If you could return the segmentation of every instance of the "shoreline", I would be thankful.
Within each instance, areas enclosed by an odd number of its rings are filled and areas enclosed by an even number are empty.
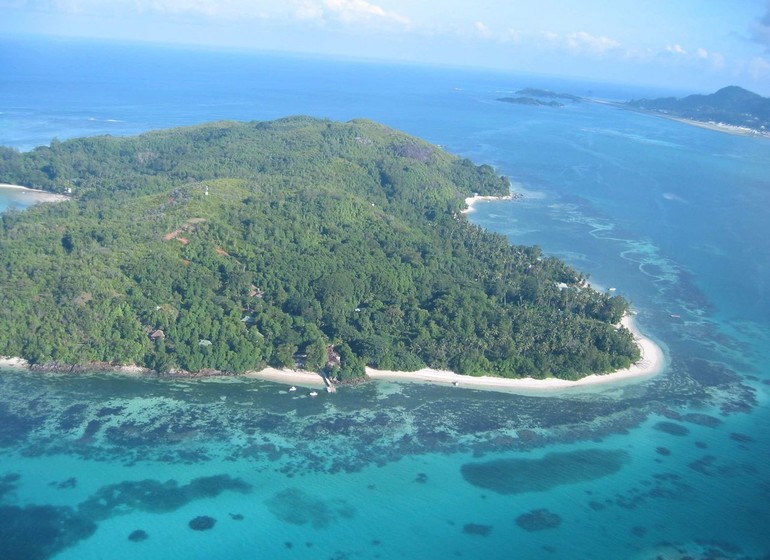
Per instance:
[[[770,132],[755,129],[743,126],[711,121],[701,121],[655,110],[631,106],[621,102],[596,99],[587,99],[588,101],[599,104],[612,106],[621,109],[658,117],[688,125],[736,136],[763,138],[770,138]]]
[[[5,190],[18,191],[18,194],[34,198],[36,202],[60,202],[70,200],[70,197],[65,195],[26,187],[19,185],[0,183],[0,191]]]
[[[575,381],[552,378],[543,379],[525,378],[508,378],[489,376],[467,376],[448,371],[425,368],[413,372],[378,370],[368,367],[364,368],[369,381],[417,383],[519,394],[546,396],[581,390],[589,391],[645,381],[661,373],[668,365],[663,349],[654,341],[640,332],[632,316],[627,314],[620,323],[630,330],[642,356],[640,360],[628,368],[604,374],[592,374]],[[310,389],[324,389],[326,385],[321,373],[267,367],[258,371],[249,371],[232,377],[243,377]],[[103,371],[135,377],[147,377],[152,371],[138,366],[114,366]],[[0,356],[0,369],[19,369],[32,370],[25,359]],[[201,379],[214,376],[192,374],[176,377],[184,379]]]
[[[733,125],[725,123],[719,123],[711,121],[701,121],[672,115],[660,114],[661,117],[685,124],[737,136],[768,138],[770,134],[761,132],[761,131],[747,127],[737,125]]]
[[[574,381],[552,378],[543,379],[525,378],[505,378],[489,376],[472,376],[460,375],[453,372],[426,368],[413,372],[403,372],[379,370],[366,367],[367,376],[375,380],[446,385],[485,390],[514,393],[537,394],[562,392],[579,389],[604,387],[615,384],[623,384],[644,381],[661,373],[667,367],[667,361],[662,347],[640,332],[632,316],[626,315],[620,323],[630,330],[642,354],[641,359],[630,367],[605,374],[592,374]]]
[[[248,371],[238,377],[244,377],[294,386],[300,386],[304,388],[319,389],[325,389],[325,384],[320,373],[307,371],[284,369],[280,369],[272,367],[267,367],[259,371]]]

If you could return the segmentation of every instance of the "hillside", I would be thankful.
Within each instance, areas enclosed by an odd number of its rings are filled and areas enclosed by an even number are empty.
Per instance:
[[[770,132],[770,98],[764,98],[759,95],[736,86],[729,86],[709,95],[692,95],[682,98],[666,98],[634,100],[627,103],[630,107],[658,112],[668,115],[681,117],[698,121],[720,123],[749,128],[761,132]]]
[[[629,331],[613,327],[627,307],[625,300],[585,288],[582,276],[558,260],[543,257],[537,248],[511,246],[505,238],[471,225],[460,211],[471,194],[507,195],[509,184],[488,166],[479,167],[420,140],[367,120],[342,123],[298,117],[271,122],[227,122],[153,132],[130,138],[98,137],[59,142],[25,153],[0,148],[0,181],[61,192],[71,189],[74,200],[0,214],[0,286],[5,300],[0,308],[0,355],[20,356],[36,364],[140,364],[160,372],[172,370],[240,372],[269,365],[331,370],[341,380],[362,376],[364,364],[386,369],[415,370],[425,365],[470,374],[575,378],[627,366],[639,356]]]

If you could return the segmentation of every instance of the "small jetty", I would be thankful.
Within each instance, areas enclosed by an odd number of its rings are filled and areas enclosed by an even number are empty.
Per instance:
[[[332,383],[328,376],[324,374],[322,374],[322,376],[326,390],[329,393],[336,393],[336,388]]]

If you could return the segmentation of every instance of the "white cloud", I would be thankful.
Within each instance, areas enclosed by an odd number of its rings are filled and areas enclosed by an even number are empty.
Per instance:
[[[553,46],[557,46],[561,44],[562,40],[561,36],[555,32],[545,31],[541,33],[542,38],[549,44]]]
[[[768,2],[768,6],[764,15],[758,18],[750,27],[751,36],[753,40],[764,45],[770,52],[770,2]]]
[[[605,36],[597,37],[583,31],[570,34],[566,37],[566,44],[568,49],[573,52],[578,53],[587,52],[600,55],[606,53],[619,47],[620,43],[612,39]]]
[[[630,60],[643,63],[647,63],[653,61],[656,56],[656,52],[649,48],[640,49],[632,48],[625,51],[625,58]]]
[[[552,32],[544,32],[540,34],[548,46],[564,49],[573,54],[587,54],[601,56],[620,47],[620,42],[605,36],[595,36],[583,31],[579,31],[563,35]]]
[[[503,32],[500,39],[502,43],[521,43],[522,39],[521,33],[515,29],[510,28]]]
[[[303,20],[323,20],[324,14],[324,9],[318,2],[303,0],[295,0],[294,5],[295,3],[296,8],[293,15],[298,19]]]
[[[480,21],[476,21],[474,24],[474,30],[478,36],[485,38],[489,38],[492,36],[492,32],[486,24]]]
[[[698,48],[695,52],[695,56],[700,59],[705,60],[709,58],[709,53],[706,49],[702,48]]]
[[[196,15],[196,16],[229,18],[242,17],[252,18],[259,17],[265,17],[278,11],[268,0],[109,0],[37,0],[33,2],[20,2],[27,7],[38,11],[69,14],[122,16],[137,14]]]
[[[673,45],[667,45],[665,48],[666,52],[674,55],[678,55],[685,56],[689,53],[679,44],[675,44]]]
[[[725,56],[720,53],[710,53],[709,58],[713,67],[718,70],[722,70],[725,66]]]
[[[364,23],[384,23],[397,26],[406,29],[411,27],[411,19],[396,12],[387,10],[376,4],[363,0],[295,0],[296,9],[295,14],[299,19],[313,19],[321,21],[334,20],[349,24]]]
[[[756,57],[749,62],[749,71],[752,77],[756,80],[764,80],[770,78],[770,60],[763,57]]]

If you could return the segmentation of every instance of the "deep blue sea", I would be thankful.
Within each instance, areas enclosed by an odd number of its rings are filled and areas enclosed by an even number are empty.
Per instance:
[[[422,137],[458,155],[497,167],[524,199],[479,203],[469,218],[519,244],[535,244],[589,273],[595,286],[615,289],[633,303],[640,327],[664,346],[669,363],[665,373],[643,382],[541,396],[504,394],[415,384],[373,383],[312,399],[273,383],[251,380],[164,381],[102,375],[62,376],[3,370],[0,379],[0,558],[7,559],[382,559],[410,558],[557,559],[758,559],[770,556],[770,251],[770,140],[721,133],[596,103],[569,103],[560,108],[506,104],[495,100],[528,86],[611,100],[677,93],[538,76],[257,54],[39,40],[0,40],[0,144],[23,150],[81,135],[122,135],[222,119],[267,120],[300,113],[335,119],[370,118]]]

